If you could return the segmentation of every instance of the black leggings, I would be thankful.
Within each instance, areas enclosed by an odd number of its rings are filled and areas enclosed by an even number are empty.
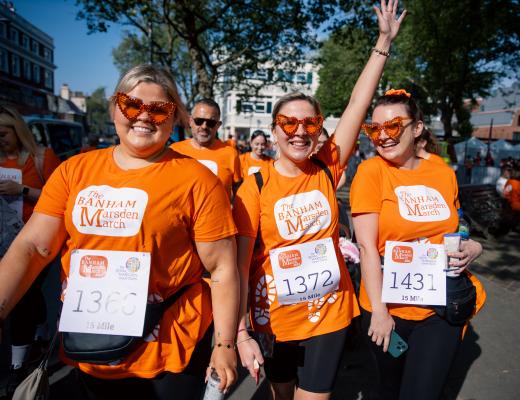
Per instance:
[[[33,283],[11,312],[9,317],[11,326],[11,344],[15,346],[21,346],[33,343],[37,325],[45,323],[47,316],[47,312],[45,300],[42,291],[42,286],[48,271],[47,267]]]
[[[436,315],[421,321],[405,320],[394,316],[395,330],[408,344],[408,350],[398,358],[394,358],[388,353],[382,351],[382,345],[378,346],[368,338],[368,330],[372,314],[362,309],[362,323],[363,331],[368,339],[369,345],[376,359],[380,378],[379,393],[381,399],[416,400],[438,400],[441,396],[442,392],[457,350],[461,342],[461,326],[454,326],[449,324],[443,319]]]
[[[203,395],[205,374],[211,357],[211,345],[213,329],[211,326],[204,336],[198,343],[187,367],[180,373],[164,372],[152,379],[140,378],[104,379],[91,376],[79,370],[76,370],[78,385],[82,394],[78,398],[84,400],[144,399],[149,400],[169,400],[173,399],[184,400],[199,400]]]

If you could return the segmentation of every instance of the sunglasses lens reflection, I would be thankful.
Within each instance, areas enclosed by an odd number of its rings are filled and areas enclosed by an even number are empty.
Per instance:
[[[214,128],[217,124],[219,122],[211,119],[199,118],[193,118],[194,121],[197,126],[202,126],[205,122],[207,126],[209,129]]]
[[[386,124],[385,123],[384,129],[388,136],[394,139],[395,138],[399,136],[401,126],[399,121],[393,121],[393,122]]]

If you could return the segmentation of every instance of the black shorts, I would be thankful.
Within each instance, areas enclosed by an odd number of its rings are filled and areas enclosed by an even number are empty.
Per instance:
[[[285,383],[295,380],[299,388],[312,393],[330,393],[333,388],[339,363],[341,359],[348,328],[343,328],[341,330],[303,340],[283,342],[276,342],[274,346],[273,357],[265,359],[264,367],[267,378],[273,383]]]

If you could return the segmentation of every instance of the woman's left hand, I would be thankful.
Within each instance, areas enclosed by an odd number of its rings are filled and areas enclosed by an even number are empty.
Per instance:
[[[17,195],[21,195],[22,193],[23,185],[20,184],[11,180],[1,180],[0,183],[0,195],[10,195],[12,196]]]
[[[225,393],[237,381],[237,358],[235,349],[224,346],[219,347],[215,346],[212,353],[210,364],[207,371],[207,378],[210,376],[212,368],[216,371],[220,379],[219,390]]]
[[[397,14],[398,6],[398,0],[387,0],[389,1],[381,0],[381,10],[376,6],[373,7],[376,13],[378,21],[379,31],[381,35],[387,36],[392,40],[396,37],[399,31],[401,23],[406,15],[407,11],[405,9],[398,18],[396,18]]]
[[[481,244],[471,239],[462,241],[461,240],[460,249],[458,252],[451,252],[447,254],[451,258],[449,264],[449,268],[459,268],[454,272],[458,274],[462,273],[475,259],[479,257],[483,249]]]

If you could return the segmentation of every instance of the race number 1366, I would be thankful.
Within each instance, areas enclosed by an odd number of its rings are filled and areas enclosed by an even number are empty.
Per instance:
[[[85,312],[91,314],[96,314],[100,312],[105,312],[108,314],[117,314],[119,313],[125,316],[132,316],[136,310],[136,305],[135,303],[137,294],[134,292],[122,292],[118,291],[104,292],[101,290],[88,290],[76,289],[75,294],[74,307],[71,312],[80,313]]]

